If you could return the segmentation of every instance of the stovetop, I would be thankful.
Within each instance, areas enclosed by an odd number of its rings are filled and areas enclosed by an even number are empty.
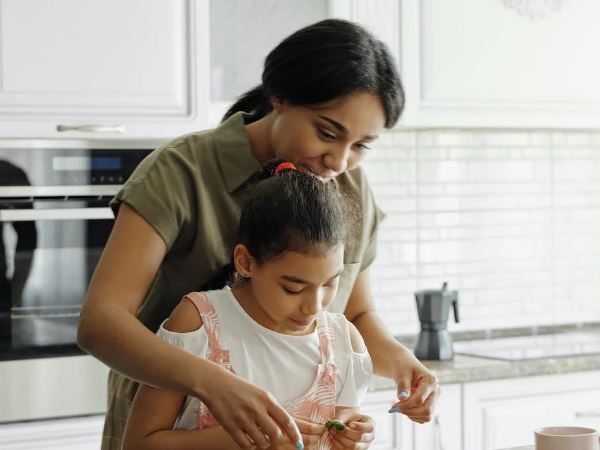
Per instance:
[[[454,342],[454,353],[465,355],[514,361],[546,358],[600,354],[600,331],[576,331],[554,334],[548,334],[512,337],[504,337]]]

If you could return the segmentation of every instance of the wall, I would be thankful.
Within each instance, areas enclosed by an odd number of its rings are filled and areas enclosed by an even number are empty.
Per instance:
[[[600,133],[543,131],[436,131],[393,131],[382,136],[369,152],[364,165],[378,204],[387,214],[379,235],[378,256],[372,268],[372,283],[379,312],[394,334],[410,334],[419,330],[413,294],[415,290],[440,287],[447,280],[450,289],[459,289],[461,323],[449,325],[451,330],[468,330],[600,320]]]

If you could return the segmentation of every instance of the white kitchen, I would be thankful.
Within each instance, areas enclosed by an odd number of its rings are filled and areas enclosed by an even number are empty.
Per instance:
[[[401,79],[406,99],[399,120],[371,142],[361,165],[378,208],[386,215],[377,230],[376,257],[368,268],[375,310],[395,340],[410,349],[439,382],[440,392],[429,421],[422,424],[389,410],[398,400],[398,388],[391,379],[374,375],[359,410],[376,423],[371,449],[416,450],[598,450],[600,423],[600,64],[596,55],[599,39],[600,2],[589,0],[181,0],[0,0],[0,449],[100,449],[107,404],[109,367],[78,347],[77,327],[83,300],[115,221],[112,200],[140,163],[157,148],[180,135],[216,128],[235,99],[261,82],[264,60],[274,47],[293,32],[324,19],[343,19],[361,25],[387,46]],[[568,427],[572,436],[540,437],[543,427]]]

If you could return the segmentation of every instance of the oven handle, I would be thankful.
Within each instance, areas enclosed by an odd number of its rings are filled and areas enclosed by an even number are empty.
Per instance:
[[[114,219],[112,211],[109,207],[100,207],[98,208],[73,208],[51,209],[16,209],[0,210],[0,222],[16,222],[25,221],[48,220],[81,220],[104,219]]]

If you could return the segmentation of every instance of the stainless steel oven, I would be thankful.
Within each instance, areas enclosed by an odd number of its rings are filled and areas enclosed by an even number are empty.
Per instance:
[[[53,357],[63,365],[66,357],[80,358],[83,354],[76,346],[76,330],[80,307],[93,272],[112,228],[113,214],[107,204],[143,158],[156,146],[157,142],[67,141],[0,140],[0,374],[17,378],[19,364],[30,373],[21,375],[29,379],[36,370],[36,360],[40,360],[39,370],[50,374]],[[36,411],[13,413],[0,412],[0,421],[29,419],[38,417]],[[65,412],[43,413],[42,417],[79,414],[77,406]],[[54,386],[45,386],[43,391],[51,392],[55,402],[60,377],[56,377]],[[2,392],[6,387],[0,380],[0,403],[13,395]],[[63,395],[73,392],[72,380]],[[81,367],[96,367],[87,359]],[[68,359],[71,366],[78,360]],[[94,377],[88,373],[81,376]]]

